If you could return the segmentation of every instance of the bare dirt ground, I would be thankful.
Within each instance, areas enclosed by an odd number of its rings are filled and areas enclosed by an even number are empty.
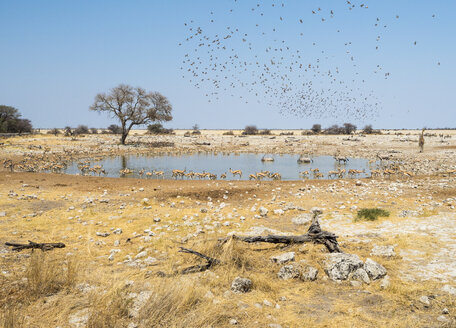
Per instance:
[[[116,136],[93,135],[76,138],[40,135],[0,139],[0,157],[15,162],[14,171],[4,167],[0,174],[0,322],[6,327],[332,327],[454,327],[456,323],[456,175],[456,135],[450,131],[428,131],[424,153],[418,153],[418,131],[384,131],[384,135],[324,136],[278,135],[241,137],[203,131],[203,135],[193,137],[132,135],[127,146],[118,146]],[[73,160],[128,153],[178,153],[197,152],[252,152],[270,154],[288,153],[316,155],[333,155],[337,150],[341,156],[375,158],[377,154],[390,157],[396,167],[393,173],[365,179],[278,181],[210,181],[118,179],[22,171],[46,168],[57,171],[59,166]],[[387,277],[364,281],[352,276],[346,280],[332,280],[326,272],[328,251],[321,244],[290,245],[248,244],[235,240],[219,246],[218,239],[233,235],[302,234],[308,229],[310,212],[314,206],[324,211],[320,221],[323,229],[336,234],[343,252],[357,255],[364,263],[368,257],[387,269]],[[282,266],[301,261],[319,270],[316,280],[280,279],[278,273]],[[219,259],[221,263],[204,272],[184,275],[177,273],[188,266],[205,263],[194,256],[178,252],[180,247],[190,248]],[[14,253],[4,242],[28,242],[63,242],[67,247],[46,252],[27,250]],[[391,215],[374,221],[356,220],[357,211],[365,206],[386,209]],[[231,285],[236,276],[252,280],[251,290],[246,293],[233,293]],[[269,257],[294,251],[294,262],[283,264],[272,263]],[[379,253],[373,248],[394,250],[387,255]]]

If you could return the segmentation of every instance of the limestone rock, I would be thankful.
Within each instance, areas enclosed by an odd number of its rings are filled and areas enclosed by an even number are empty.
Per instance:
[[[285,253],[278,255],[273,256],[269,259],[274,263],[283,264],[289,262],[291,262],[295,260],[295,253],[293,252],[287,252],[289,253]]]
[[[310,223],[311,221],[311,215],[309,214],[302,214],[293,218],[292,219],[292,223],[298,225],[305,225]]]
[[[358,268],[351,276],[351,280],[352,279],[356,281],[360,281],[363,282],[367,284],[370,284],[370,280],[368,275],[366,271],[362,268]]]
[[[380,264],[372,260],[372,259],[369,258],[365,260],[364,269],[372,280],[376,280],[382,278],[387,275],[387,270]]]
[[[299,278],[301,275],[301,269],[299,265],[293,264],[289,264],[291,265],[286,265],[280,268],[280,269],[278,273],[278,278],[283,280],[294,279]]]
[[[231,290],[235,293],[246,293],[250,291],[252,287],[252,282],[251,280],[246,278],[236,277],[232,282],[231,286]]]
[[[370,254],[372,256],[391,257],[395,256],[396,255],[394,251],[395,246],[375,246],[372,250]]]
[[[353,254],[339,253],[332,253],[327,255],[327,257],[324,263],[325,267],[324,269],[329,278],[335,281],[342,280],[346,280],[350,274],[363,266],[363,263],[358,256]]]

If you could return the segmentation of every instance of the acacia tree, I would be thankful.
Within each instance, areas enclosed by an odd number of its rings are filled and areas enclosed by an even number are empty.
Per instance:
[[[170,121],[172,118],[171,112],[173,108],[166,97],[157,92],[148,92],[142,88],[129,86],[130,85],[121,84],[112,89],[107,93],[101,93],[96,95],[94,104],[89,109],[100,112],[107,112],[119,119],[121,126],[121,142],[123,145],[132,127],[136,125],[143,125],[155,122]]]

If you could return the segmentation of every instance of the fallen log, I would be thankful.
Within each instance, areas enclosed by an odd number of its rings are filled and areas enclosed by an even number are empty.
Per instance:
[[[313,215],[312,222],[306,234],[295,236],[270,235],[266,236],[241,236],[233,235],[231,238],[249,243],[261,242],[279,244],[279,243],[286,244],[299,244],[311,242],[325,245],[329,252],[331,253],[335,252],[340,253],[341,251],[338,244],[336,235],[330,232],[322,230],[318,221],[318,216],[323,213],[319,210],[314,210]],[[227,238],[221,240],[222,243],[227,242]]]
[[[25,249],[39,249],[44,252],[45,251],[49,251],[54,249],[55,248],[64,248],[66,244],[62,243],[37,243],[30,241],[29,240],[29,244],[22,244],[18,243],[6,242],[5,245],[8,246],[12,247],[13,252],[14,251],[21,251]]]

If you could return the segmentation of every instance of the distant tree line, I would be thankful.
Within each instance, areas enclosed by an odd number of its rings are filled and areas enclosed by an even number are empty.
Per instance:
[[[33,127],[30,120],[21,118],[21,115],[17,109],[13,107],[4,105],[0,105],[0,133],[19,133],[32,132]]]
[[[321,124],[314,124],[311,129],[311,130],[314,134],[318,134],[322,133],[330,135],[338,135],[343,134],[348,135],[353,133],[357,131],[357,126],[351,123],[345,123],[341,126],[340,126],[336,124],[329,127],[323,130]],[[379,131],[374,130],[372,126],[373,125],[367,125],[363,128],[362,133],[367,134],[379,133]]]

